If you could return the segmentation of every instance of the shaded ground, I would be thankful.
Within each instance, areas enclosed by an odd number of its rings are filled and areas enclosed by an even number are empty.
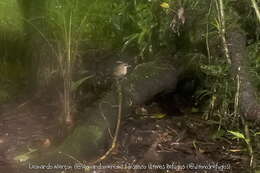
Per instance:
[[[37,149],[50,147],[54,139],[59,135],[58,126],[58,122],[57,118],[60,111],[57,99],[55,101],[49,94],[43,97],[41,93],[41,97],[33,96],[33,99],[22,99],[14,103],[5,104],[0,106],[0,170],[4,170],[4,172],[10,172],[5,170],[11,166],[15,166],[15,157],[19,155],[27,152],[31,149]]]
[[[217,127],[202,120],[198,117],[182,116],[184,117],[177,117],[166,119],[156,120],[152,119],[148,120],[131,120],[124,125],[123,133],[121,133],[120,144],[112,157],[104,164],[116,163],[120,165],[124,163],[132,165],[144,165],[147,167],[141,171],[132,169],[130,172],[194,172],[198,171],[201,172],[246,172],[248,159],[246,155],[228,152],[233,147],[237,147],[235,143],[231,145],[229,141],[214,139]],[[219,168],[199,169],[194,166],[212,166],[218,164]],[[154,164],[154,168],[150,166]],[[120,170],[119,172],[124,172]]]
[[[122,122],[119,139],[118,138],[117,146],[109,157],[102,162],[102,166],[121,165],[127,166],[127,169],[103,169],[89,170],[88,172],[97,172],[101,173],[118,172],[210,172],[247,172],[249,163],[249,159],[246,152],[231,152],[230,149],[239,149],[238,145],[218,136],[216,130],[219,125],[215,122],[205,121],[201,119],[201,115],[175,116],[151,119],[152,116],[137,115]],[[33,99],[6,104],[1,106],[0,119],[0,172],[7,172],[5,173],[17,172],[16,161],[13,159],[18,155],[28,152],[30,148],[39,149],[46,151],[55,145],[55,141],[58,141],[60,136],[57,118],[61,111],[59,107],[60,103],[55,97],[51,97],[43,93],[41,96],[34,96]],[[218,164],[218,168],[211,168],[199,169],[193,166],[212,166]],[[161,111],[155,106],[152,105],[149,111]],[[68,172],[84,172],[72,170]],[[179,111],[183,115],[183,111]]]

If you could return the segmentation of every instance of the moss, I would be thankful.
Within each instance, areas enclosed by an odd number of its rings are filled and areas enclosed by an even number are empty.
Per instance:
[[[65,141],[59,148],[58,150],[60,151],[64,151],[68,154],[73,154],[73,156],[75,156],[79,157],[89,153],[97,151],[97,148],[98,150],[100,144],[104,141],[102,139],[103,133],[103,129],[97,126],[91,125],[92,126],[88,126],[84,125],[86,126],[81,126],[77,127],[74,131]]]
[[[147,79],[156,77],[157,75],[161,73],[161,71],[167,69],[171,69],[172,67],[171,65],[163,64],[157,63],[159,62],[154,61],[154,62],[147,63],[138,65],[136,68],[135,73],[128,78],[131,83],[136,83],[134,82],[139,81]],[[141,74],[143,75],[140,75]]]

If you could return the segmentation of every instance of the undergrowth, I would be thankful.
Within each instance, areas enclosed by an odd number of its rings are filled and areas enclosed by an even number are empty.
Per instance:
[[[220,1],[180,0],[175,1],[145,0],[136,1],[108,0],[93,1],[89,0],[41,0],[29,1],[1,0],[0,5],[0,24],[1,28],[0,43],[0,103],[7,101],[17,94],[20,89],[30,86],[34,82],[44,85],[57,76],[62,78],[64,83],[64,94],[66,105],[64,111],[72,111],[68,108],[73,105],[71,100],[76,89],[71,86],[77,86],[89,78],[85,76],[80,80],[73,80],[73,73],[79,73],[76,68],[84,57],[84,53],[95,50],[110,50],[118,53],[131,52],[142,63],[157,54],[166,54],[172,56],[180,55],[178,60],[196,73],[201,83],[194,95],[200,108],[204,113],[204,118],[216,120],[219,124],[219,131],[225,129],[225,136],[230,136],[227,130],[245,135],[241,144],[251,146],[252,150],[259,144],[258,130],[253,124],[245,122],[238,112],[237,95],[238,83],[230,78],[230,64],[226,61],[228,52],[224,51],[222,42],[225,35],[223,28],[227,31],[239,25],[243,27],[248,38],[248,54],[250,69],[255,86],[260,90],[260,77],[259,28],[254,11],[250,6],[249,2],[243,0],[238,3],[230,0],[223,3],[225,15],[224,22],[220,16]],[[237,16],[236,20],[231,20],[233,16]],[[244,139],[252,139],[250,143]],[[245,131],[247,125],[249,133]]]

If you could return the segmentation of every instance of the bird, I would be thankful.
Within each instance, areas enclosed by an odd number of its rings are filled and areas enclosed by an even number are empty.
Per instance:
[[[121,61],[117,61],[118,65],[114,68],[113,76],[117,79],[122,79],[127,73],[128,67],[130,67],[130,65],[128,65],[128,64]]]

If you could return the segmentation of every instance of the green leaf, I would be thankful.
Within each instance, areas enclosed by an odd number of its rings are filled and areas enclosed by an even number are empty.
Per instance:
[[[253,135],[257,136],[255,135],[260,135],[260,132],[257,132]]]
[[[145,28],[139,35],[137,43],[140,45],[143,41],[144,43],[146,32],[147,34],[147,30]]]
[[[218,77],[218,76],[222,76],[224,74],[225,70],[224,68],[223,70],[223,67],[219,65],[202,65],[204,64],[200,65],[200,68],[205,74]]]
[[[245,142],[248,144],[250,144],[250,139],[246,138],[248,139],[245,139]]]
[[[170,7],[168,3],[164,2],[160,4],[161,7],[167,9],[171,8]]]
[[[23,155],[19,155],[14,158],[14,160],[20,162],[24,162],[28,160],[29,160],[30,156],[25,154],[21,154]]]
[[[126,49],[129,44],[130,44],[139,37],[139,33],[136,33],[132,34],[126,38],[126,42],[125,40],[122,50],[123,51]]]
[[[14,156],[14,160],[20,162],[24,162],[30,159],[32,153],[37,151],[37,149],[30,149],[30,151],[23,154],[19,155],[15,157]]]
[[[155,113],[157,114],[154,114],[150,117],[156,119],[161,119],[167,116],[166,114],[160,113]]]
[[[241,132],[228,131],[230,133],[233,135],[234,135],[235,138],[237,138],[245,140],[246,139],[244,135],[245,134],[239,133]]]
[[[91,78],[94,76],[92,75],[90,76],[88,76],[74,82],[72,82],[72,86],[71,89],[72,91],[76,91],[82,83],[86,81],[86,80]]]

